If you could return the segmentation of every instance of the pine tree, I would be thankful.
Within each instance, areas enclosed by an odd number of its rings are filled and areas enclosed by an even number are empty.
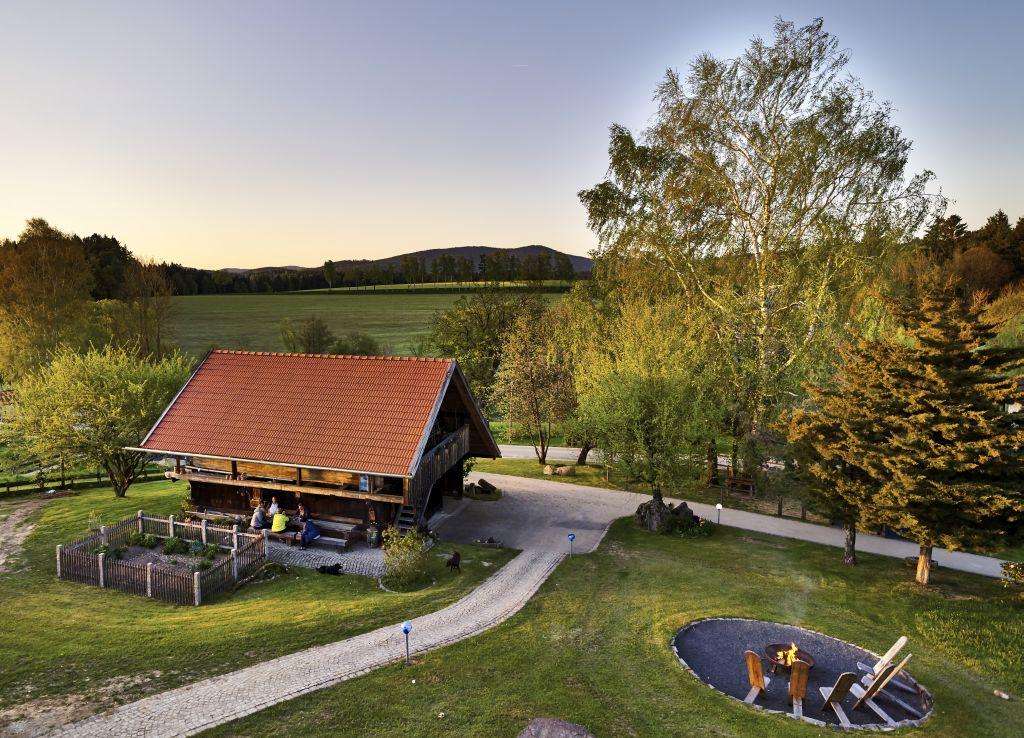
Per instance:
[[[963,306],[952,282],[923,274],[918,299],[889,304],[890,311],[903,327],[902,335],[883,340],[855,339],[840,351],[841,364],[831,386],[810,388],[810,400],[817,408],[794,414],[796,435],[809,441],[818,456],[816,477],[834,482],[837,494],[859,510],[860,520],[887,525],[918,542],[920,548],[916,580],[928,584],[932,547],[987,549],[1024,533],[1024,477],[1020,473],[1024,436],[1021,419],[1005,409],[1021,392],[1016,377],[1022,367],[1021,352],[988,347],[994,328],[981,323],[978,305]]]

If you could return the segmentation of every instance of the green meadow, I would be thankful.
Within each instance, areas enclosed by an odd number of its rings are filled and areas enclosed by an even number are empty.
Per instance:
[[[393,354],[410,355],[417,353],[418,344],[426,334],[435,311],[448,309],[459,298],[457,294],[439,292],[435,294],[371,293],[350,294],[298,293],[243,294],[180,296],[174,298],[175,341],[188,353],[199,356],[214,348],[268,351],[284,351],[280,335],[280,322],[286,318],[298,320],[314,315],[323,319],[338,336],[353,331],[365,332],[385,343]]]

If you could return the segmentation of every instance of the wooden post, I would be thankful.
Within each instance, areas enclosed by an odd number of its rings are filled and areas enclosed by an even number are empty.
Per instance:
[[[232,526],[232,548],[237,551],[238,545],[238,540],[239,526],[237,523]]]
[[[141,536],[144,532],[144,511],[140,509],[137,514],[138,518],[138,531]]]
[[[202,601],[201,592],[201,576],[199,571],[194,572],[193,578],[194,602],[196,606],[200,606]]]
[[[58,578],[61,578],[62,571],[61,570],[61,561],[63,549],[62,545],[58,544],[56,546],[57,574]]]
[[[168,519],[168,537],[175,537],[174,524],[174,516],[170,515]]]
[[[231,462],[231,479],[234,480],[238,479],[238,472],[237,461],[233,460]]]
[[[777,516],[781,517],[783,514],[783,496],[779,494],[777,501]]]
[[[105,559],[105,554],[101,552],[98,556],[99,587],[104,589],[105,585],[104,567]]]
[[[237,582],[239,578],[238,566],[237,553],[237,549],[232,549],[230,553],[231,553],[232,564],[233,576],[234,581]]]
[[[201,520],[201,540],[204,545],[208,544],[207,543],[207,521],[205,518]]]
[[[302,471],[301,467],[296,467],[296,484],[300,487],[302,484]]]
[[[60,456],[60,464],[61,486],[61,490],[66,489],[65,470],[65,462],[63,452]]]
[[[100,537],[102,545],[109,545],[109,532],[107,526],[101,526],[100,531]]]
[[[153,562],[147,562],[146,567],[146,596],[151,598],[153,597],[152,590],[152,582]]]

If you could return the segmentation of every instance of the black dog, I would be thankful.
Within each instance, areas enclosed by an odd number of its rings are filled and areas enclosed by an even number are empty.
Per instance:
[[[460,552],[454,551],[452,555],[448,560],[446,565],[453,573],[457,571],[461,574],[461,569],[460,565],[461,561],[461,557]]]
[[[343,574],[340,563],[336,563],[332,565],[321,565],[317,567],[319,573],[328,575],[339,576]]]

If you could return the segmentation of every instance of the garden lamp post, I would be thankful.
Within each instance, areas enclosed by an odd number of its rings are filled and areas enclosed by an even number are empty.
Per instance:
[[[406,657],[406,666],[411,664],[410,658],[409,635],[413,627],[411,621],[404,621],[401,627],[405,637]]]
[[[716,524],[720,524],[721,513],[723,506],[721,502],[716,504],[717,517],[716,520]]]
[[[575,533],[570,532],[567,537],[569,542],[569,557],[572,558],[573,548],[573,542],[575,539]]]

